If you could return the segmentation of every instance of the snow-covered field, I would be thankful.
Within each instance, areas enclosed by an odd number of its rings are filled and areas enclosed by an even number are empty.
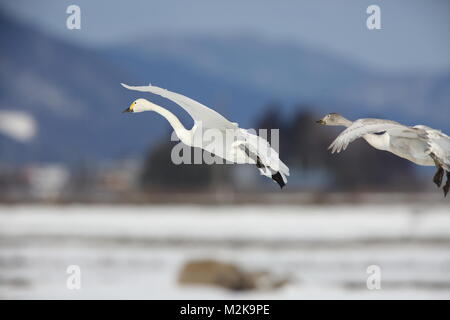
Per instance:
[[[401,205],[282,206],[56,206],[0,206],[0,298],[63,299],[97,298],[176,299],[287,299],[339,298],[343,299],[440,298],[450,299],[450,205],[421,206]],[[197,258],[209,258],[234,263],[248,270],[266,270],[278,275],[289,275],[291,282],[277,290],[234,292],[212,287],[179,286],[176,281],[179,269],[186,261]],[[81,290],[69,290],[66,286],[67,275],[66,270],[69,265],[78,265],[81,269]],[[369,290],[366,285],[367,269],[371,264],[381,267],[381,290]]]

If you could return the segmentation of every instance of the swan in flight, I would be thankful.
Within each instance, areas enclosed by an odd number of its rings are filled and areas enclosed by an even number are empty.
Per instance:
[[[246,163],[255,164],[261,174],[274,180],[282,189],[287,182],[287,176],[289,176],[289,169],[279,158],[278,154],[269,144],[264,138],[253,134],[247,130],[239,128],[237,123],[231,122],[215,111],[194,100],[180,94],[163,89],[152,85],[146,86],[130,86],[122,83],[121,85],[130,90],[153,93],[168,99],[174,102],[184,109],[194,120],[194,126],[190,129],[186,129],[176,116],[168,110],[145,99],[141,98],[137,99],[126,109],[122,112],[130,112],[134,113],[148,111],[153,111],[161,115],[170,123],[179,139],[186,145],[203,149],[231,163],[235,163],[242,164]],[[212,130],[213,136],[218,136],[222,139],[211,139],[211,135],[206,134],[208,130]]]
[[[346,149],[350,143],[359,138],[363,138],[373,147],[379,150],[388,151],[400,157],[422,166],[436,166],[437,171],[433,179],[434,183],[439,187],[441,187],[444,174],[446,171],[447,181],[443,188],[445,197],[450,189],[450,137],[440,131],[422,125],[418,125],[413,127],[406,126],[391,120],[373,119],[360,119],[353,122],[336,113],[332,113],[317,121],[319,124],[331,126],[343,126],[347,128],[339,135],[329,147],[332,153],[339,152]]]

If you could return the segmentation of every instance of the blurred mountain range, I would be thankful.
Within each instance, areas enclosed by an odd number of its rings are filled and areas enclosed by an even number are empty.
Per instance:
[[[385,74],[369,69],[350,60],[322,50],[266,40],[249,35],[225,36],[220,37],[180,36],[151,37],[127,41],[118,46],[100,49],[84,48],[48,35],[0,14],[0,111],[25,113],[34,120],[35,134],[28,141],[17,140],[0,129],[0,160],[8,162],[57,161],[73,164],[90,161],[139,157],[159,138],[169,139],[169,126],[164,120],[154,114],[128,115],[120,114],[134,99],[144,95],[121,88],[120,82],[131,84],[154,84],[189,96],[213,108],[244,127],[252,127],[267,109],[268,104],[277,101],[285,118],[302,108],[307,108],[318,114],[338,112],[350,118],[363,117],[391,118],[406,124],[426,124],[450,132],[450,70],[437,74]],[[178,107],[158,97],[146,96],[157,103],[168,107],[188,125],[192,122]]]

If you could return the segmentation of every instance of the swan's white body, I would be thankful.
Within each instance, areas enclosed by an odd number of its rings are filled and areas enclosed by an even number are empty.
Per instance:
[[[137,112],[150,111],[156,112],[166,118],[173,128],[179,139],[186,145],[203,149],[225,160],[230,163],[245,164],[256,164],[262,174],[273,179],[283,187],[286,182],[289,175],[289,169],[279,158],[278,154],[269,144],[266,140],[245,130],[238,127],[237,123],[231,122],[215,111],[194,100],[180,94],[157,87],[153,86],[130,86],[122,84],[127,89],[144,92],[148,92],[162,96],[176,103],[188,112],[195,122],[191,129],[186,129],[175,115],[169,111],[145,99],[139,99],[134,102],[127,111]]]

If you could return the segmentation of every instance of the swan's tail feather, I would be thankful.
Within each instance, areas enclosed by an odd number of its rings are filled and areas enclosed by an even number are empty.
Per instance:
[[[271,157],[272,158],[264,156],[262,160],[259,154],[250,148],[252,147],[249,145],[240,144],[239,146],[245,153],[249,158],[253,160],[259,170],[261,174],[272,179],[282,188],[286,185],[287,181],[287,176],[289,176],[289,169],[279,158],[278,154],[275,151],[271,154],[276,154]],[[261,154],[265,155],[264,153]]]
[[[286,164],[284,164],[280,159],[279,162],[279,171],[282,172],[285,176],[289,176],[290,174],[289,168],[288,168]]]

